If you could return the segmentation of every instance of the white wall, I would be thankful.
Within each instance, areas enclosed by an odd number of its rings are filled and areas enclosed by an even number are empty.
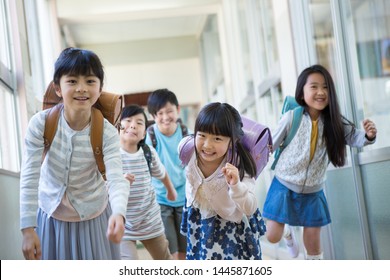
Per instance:
[[[190,104],[197,104],[202,102],[202,92],[199,60],[196,58],[177,60],[163,61],[147,63],[107,66],[105,67],[106,77],[107,75],[105,89],[115,93],[132,93],[150,91],[160,88],[168,88],[176,94],[181,105]]]
[[[176,94],[181,105],[192,104],[199,104],[203,102],[201,71],[197,38],[189,36],[172,38],[136,41],[106,45],[102,44],[98,45],[84,45],[80,47],[94,51],[100,58],[104,67],[106,76],[104,89],[107,91],[120,94],[150,91],[160,88],[168,88]]]

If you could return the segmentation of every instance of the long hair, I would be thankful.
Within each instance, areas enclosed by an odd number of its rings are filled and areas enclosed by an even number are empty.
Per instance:
[[[242,127],[243,126],[240,114],[234,107],[226,103],[214,102],[216,103],[209,103],[202,108],[197,117],[195,123],[194,134],[196,138],[197,132],[201,132],[228,137],[230,138],[231,147],[231,151],[228,155],[227,161],[238,168],[241,181],[244,177],[246,171],[253,178],[256,173],[256,165],[251,155],[242,144],[241,140],[244,134]],[[197,158],[199,159],[198,153],[195,148]]]
[[[97,77],[100,81],[100,91],[103,86],[104,76],[104,72],[102,64],[98,56],[92,51],[78,48],[74,48],[70,47],[63,50],[56,61],[54,67],[55,68],[53,78],[54,84],[58,85],[62,76],[65,75],[79,76],[80,75],[87,76],[92,75]]]
[[[328,91],[328,106],[321,111],[321,115],[323,116],[324,124],[324,130],[323,137],[326,144],[328,157],[334,166],[339,167],[343,166],[345,164],[346,150],[344,124],[348,124],[352,126],[352,130],[351,134],[353,134],[355,130],[355,126],[349,121],[341,115],[334,82],[330,74],[327,69],[320,65],[312,65],[302,71],[298,78],[295,95],[296,102],[307,109],[308,107],[304,100],[304,87],[310,74],[317,73],[323,75]]]

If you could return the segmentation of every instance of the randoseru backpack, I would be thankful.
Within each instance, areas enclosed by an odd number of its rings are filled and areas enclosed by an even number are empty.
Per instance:
[[[93,152],[98,168],[104,179],[105,179],[105,167],[103,157],[103,126],[104,122],[103,118],[106,118],[109,122],[115,126],[118,122],[120,117],[123,105],[123,99],[122,95],[113,94],[113,93],[102,92],[99,98],[92,108],[90,135],[90,139]],[[52,81],[47,88],[44,97],[42,109],[50,109],[45,120],[44,141],[45,146],[42,158],[42,162],[50,147],[56,133],[58,122],[63,105],[62,99],[56,94],[54,84]]]
[[[154,126],[153,128],[154,121],[149,121],[148,127],[147,130],[148,133],[153,146],[155,149],[157,145],[157,141],[155,135]],[[182,131],[182,136],[183,138],[188,135],[188,130],[187,126],[185,126],[180,118],[177,121],[177,122],[180,126]]]
[[[290,96],[286,96],[284,100],[284,101],[282,109],[282,114],[286,113],[288,111],[293,110],[293,118],[291,128],[288,134],[284,140],[276,150],[274,154],[274,160],[270,170],[274,170],[276,166],[279,159],[280,155],[294,137],[298,129],[303,116],[304,108],[297,103],[294,97]]]
[[[269,160],[269,156],[272,150],[272,140],[271,133],[269,128],[246,117],[241,116],[243,127],[244,135],[241,141],[243,145],[250,153],[256,164],[256,173],[255,180],[259,176],[261,172],[267,164]],[[195,149],[194,145],[194,141],[193,137],[188,137],[187,141],[183,143],[182,147],[180,151],[179,157],[183,165],[187,165]]]

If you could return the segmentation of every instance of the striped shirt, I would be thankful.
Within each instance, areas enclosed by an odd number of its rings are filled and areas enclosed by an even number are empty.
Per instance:
[[[119,137],[117,131],[108,121],[104,119],[103,144],[103,150],[107,181],[105,182],[99,172],[92,150],[90,139],[90,125],[80,131],[76,131],[70,128],[65,119],[62,111],[58,123],[57,131],[50,148],[42,164],[41,161],[44,148],[43,134],[47,110],[37,113],[31,118],[25,139],[25,150],[21,172],[20,187],[20,228],[35,227],[38,207],[51,216],[60,204],[65,194],[68,200],[78,214],[80,221],[88,220],[102,213],[109,200],[113,214],[122,214],[125,218],[127,197],[129,193],[129,183],[123,176],[121,159],[119,151]]]
[[[158,179],[163,179],[166,173],[165,169],[160,160],[154,148],[150,147],[152,156],[151,173],[150,172],[144,154],[142,147],[135,153],[129,153],[121,149],[123,169],[124,174],[129,173],[134,175],[135,179],[130,188],[130,194],[128,198],[126,217],[125,232],[123,240],[127,241],[132,240],[145,240],[157,237],[164,233],[164,228],[161,217],[160,208],[156,200],[155,190],[151,183],[151,178],[152,176]]]

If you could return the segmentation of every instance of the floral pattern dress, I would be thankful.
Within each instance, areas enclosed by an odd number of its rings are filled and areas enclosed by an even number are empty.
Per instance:
[[[186,204],[183,212],[181,228],[181,233],[186,236],[187,242],[187,246],[186,259],[193,260],[260,260],[262,256],[260,242],[260,238],[265,232],[265,223],[258,208],[255,209],[254,213],[248,216],[242,213],[239,206],[237,206],[238,202],[233,199],[229,193],[229,189],[221,170],[224,161],[215,173],[205,179],[197,166],[195,157],[192,157],[187,168]],[[216,200],[224,207],[224,205],[237,205],[225,212],[222,210],[215,209],[218,208]],[[224,219],[222,217],[225,213],[227,215]]]

